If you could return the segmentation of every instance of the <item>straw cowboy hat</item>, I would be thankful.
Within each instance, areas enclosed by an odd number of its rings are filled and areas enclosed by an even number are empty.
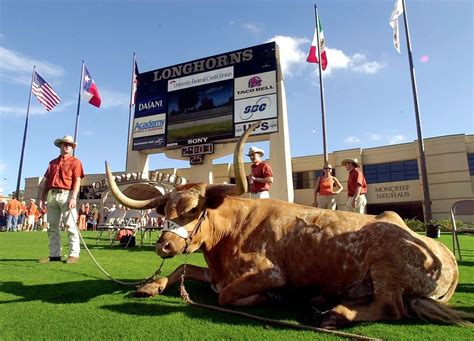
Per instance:
[[[253,146],[252,145],[249,149],[249,151],[247,155],[248,156],[250,156],[256,153],[257,153],[261,154],[262,158],[264,155],[264,151],[261,149],[257,147]]]
[[[351,163],[356,167],[360,167],[360,163],[359,163],[357,158],[346,158],[348,159],[344,159],[341,163],[342,166],[345,166],[346,163]]]
[[[33,199],[29,199],[31,200],[29,201],[36,202],[35,199],[31,198]]]
[[[76,148],[77,143],[74,140],[72,136],[67,135],[62,138],[59,138],[54,141],[54,145],[60,148],[62,143],[68,143],[73,145],[73,148]]]

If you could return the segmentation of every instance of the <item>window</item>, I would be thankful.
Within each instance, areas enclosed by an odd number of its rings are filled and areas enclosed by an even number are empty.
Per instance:
[[[415,180],[419,179],[419,176],[417,160],[404,160],[406,161],[401,161],[389,163],[377,164],[364,165],[363,169],[366,180],[368,184],[387,182],[404,181],[411,180]],[[472,163],[473,165],[471,175],[474,170],[474,153]]]
[[[319,171],[314,171],[294,172],[293,175],[293,187],[295,190],[298,189],[313,189],[315,185],[315,182],[318,176],[322,175],[322,170],[317,170]]]
[[[467,154],[468,162],[469,169],[471,177],[472,176],[474,176],[474,154]]]

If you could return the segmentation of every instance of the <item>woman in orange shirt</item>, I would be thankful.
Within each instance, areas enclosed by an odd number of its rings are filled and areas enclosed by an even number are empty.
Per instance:
[[[86,208],[86,204],[82,203],[80,209],[79,208],[79,213],[78,226],[79,230],[86,230],[86,219],[87,215]]]
[[[314,195],[314,199],[313,206],[326,209],[336,210],[336,195],[341,192],[343,188],[341,184],[337,178],[331,175],[332,169],[332,165],[328,164],[323,167],[323,175],[317,178],[315,186]]]

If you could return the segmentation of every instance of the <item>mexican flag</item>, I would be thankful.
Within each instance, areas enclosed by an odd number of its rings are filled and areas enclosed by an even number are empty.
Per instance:
[[[327,61],[327,56],[325,48],[325,44],[324,35],[321,23],[318,16],[319,41],[319,46],[321,50],[321,58],[322,62],[321,64],[322,70],[325,70],[327,66],[328,62]],[[316,28],[315,28],[313,40],[310,49],[309,54],[307,58],[307,62],[312,63],[319,63],[318,58],[318,52],[317,47],[318,49],[317,38],[317,33]]]

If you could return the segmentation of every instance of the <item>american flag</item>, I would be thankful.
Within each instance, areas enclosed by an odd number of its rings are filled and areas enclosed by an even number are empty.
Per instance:
[[[61,100],[48,83],[35,71],[34,76],[32,90],[33,93],[41,104],[45,107],[47,111],[51,111]]]

